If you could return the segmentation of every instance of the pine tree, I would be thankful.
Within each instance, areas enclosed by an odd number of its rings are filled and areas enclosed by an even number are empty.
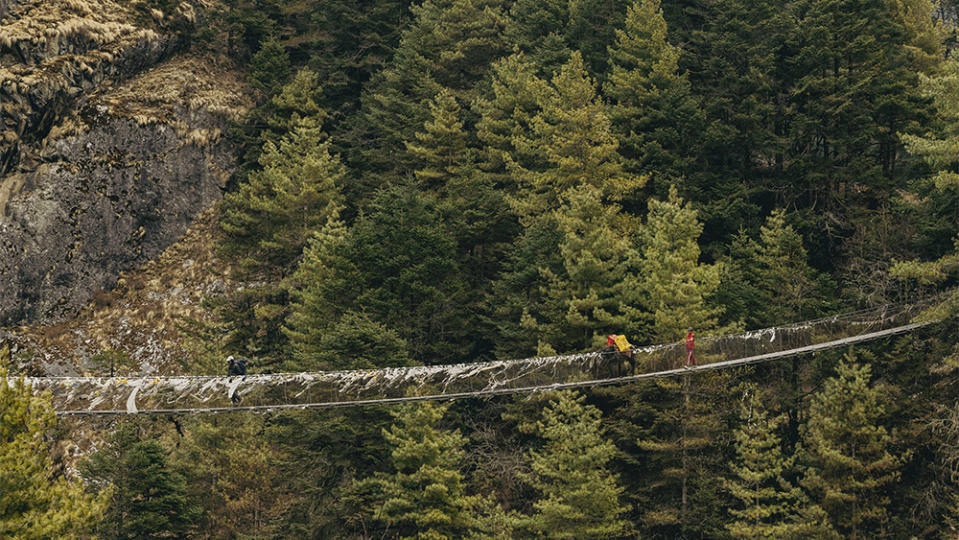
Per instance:
[[[236,175],[238,183],[248,182],[250,173],[261,169],[260,160],[268,142],[279,145],[283,137],[288,135],[303,118],[312,118],[325,122],[329,116],[318,104],[322,99],[322,88],[319,83],[318,74],[308,69],[300,69],[292,79],[281,87],[272,89],[265,102],[249,111],[242,125],[235,126],[231,133],[241,144],[242,155]],[[263,84],[273,84],[271,80]]]
[[[945,42],[949,34],[947,26],[941,19],[937,20],[933,15],[943,2],[935,0],[896,0],[898,15],[905,28],[905,34],[904,45],[908,52],[912,66],[922,74],[927,75],[933,74],[939,70],[945,56]]]
[[[493,280],[500,269],[502,259],[518,229],[515,218],[510,211],[503,192],[497,189],[493,177],[479,170],[475,151],[468,147],[468,134],[464,127],[465,112],[451,93],[444,89],[431,103],[431,118],[415,136],[416,140],[407,142],[407,149],[416,159],[414,174],[421,190],[436,193],[439,210],[456,244],[456,257],[461,267],[472,269],[466,277],[470,294],[466,300],[468,312],[484,313],[488,307],[484,304]],[[486,340],[475,340],[471,358],[478,360],[490,352]],[[475,328],[485,334],[485,329]]]
[[[214,420],[206,418],[187,419],[183,423],[184,435],[178,441],[170,460],[187,472],[189,480],[187,491],[200,509],[196,535],[265,537],[274,532],[274,525],[287,503],[281,494],[279,464],[285,456],[264,434],[267,424],[263,417],[251,415],[232,415]]]
[[[754,539],[807,538],[812,539],[839,538],[829,525],[822,509],[810,503],[801,489],[790,482],[789,478],[796,470],[796,454],[786,456],[778,432],[784,419],[783,415],[770,418],[753,387],[742,403],[739,426],[735,432],[737,459],[731,468],[734,475],[729,484],[730,493],[740,502],[736,508],[730,508],[730,513],[737,520],[726,525],[733,538]]]
[[[912,32],[900,14],[898,1],[863,3],[852,0],[833,0],[828,2],[810,1],[799,4],[802,15],[799,26],[802,43],[796,58],[797,81],[790,98],[797,112],[792,121],[793,161],[791,166],[802,173],[802,185],[793,185],[791,193],[801,196],[799,204],[805,207],[816,205],[818,217],[826,210],[846,213],[846,208],[883,204],[896,187],[901,186],[900,141],[897,133],[914,133],[917,127],[928,119],[930,105],[916,90],[919,68],[909,56],[916,51],[905,46],[919,39],[914,17]],[[838,220],[844,225],[850,221],[842,214]]]
[[[902,138],[909,152],[922,158],[935,172],[931,178],[918,183],[917,191],[935,205],[930,211],[924,208],[919,209],[935,216],[935,228],[943,231],[942,237],[953,239],[956,233],[955,211],[959,206],[959,161],[954,150],[959,144],[959,60],[953,59],[946,63],[942,73],[935,77],[921,77],[923,94],[934,100],[938,120],[926,134],[920,135],[901,134]],[[954,250],[931,262],[911,261],[899,262],[893,266],[892,273],[900,279],[914,281],[922,288],[943,283],[959,264],[959,254]],[[939,308],[940,314],[954,312],[959,303],[959,296],[953,295],[949,302]]]
[[[713,508],[721,507],[720,487],[709,471],[722,460],[723,413],[730,407],[728,397],[734,386],[729,374],[710,373],[679,380],[656,380],[623,399],[626,403],[621,413],[637,426],[623,431],[632,435],[639,451],[638,459],[660,471],[659,477],[636,488],[647,533],[667,536],[714,535],[723,525],[712,520]],[[641,293],[638,304],[649,316],[649,325],[643,337],[655,343],[674,342],[691,326],[700,337],[716,329],[721,309],[709,304],[718,285],[721,268],[718,264],[700,264],[698,240],[702,230],[695,211],[671,188],[667,201],[650,200],[647,221],[641,232],[641,256],[635,289]],[[675,358],[676,365],[681,365],[685,358]],[[706,361],[700,354],[698,362]]]
[[[510,9],[508,22],[505,31],[511,45],[519,49],[530,62],[539,76],[549,76],[567,62],[571,53],[568,38],[570,22],[569,0],[550,0],[545,2],[533,0],[516,0]]]
[[[700,100],[706,121],[698,131],[696,161],[684,181],[676,183],[680,193],[696,206],[705,225],[704,250],[717,257],[726,239],[748,223],[757,211],[755,193],[772,184],[773,196],[788,192],[792,178],[782,176],[786,163],[787,136],[791,130],[790,104],[785,96],[791,87],[791,59],[794,54],[796,37],[795,5],[774,0],[724,0],[717,2],[694,2],[687,9],[699,12],[703,27],[690,33],[680,60]]]
[[[350,158],[351,167],[374,175],[361,180],[365,196],[369,196],[378,186],[371,182],[402,178],[412,171],[412,157],[405,149],[405,142],[414,140],[414,135],[430,117],[429,103],[444,87],[464,103],[469,103],[475,95],[474,88],[486,75],[491,63],[508,52],[503,34],[506,18],[503,0],[428,0],[412,9],[414,19],[412,24],[403,34],[391,65],[374,76],[367,86],[362,102],[362,116],[358,119],[355,140],[350,141],[357,146],[358,152]]]
[[[830,304],[828,298],[831,287],[827,277],[819,274],[809,266],[807,253],[803,245],[802,237],[786,221],[786,212],[779,210],[772,213],[761,228],[758,243],[741,230],[730,247],[729,257],[723,267],[723,278],[717,296],[729,313],[739,315],[748,328],[759,328],[772,326],[786,322],[811,319],[824,312]]]
[[[407,353],[408,345],[395,331],[373,320],[367,314],[348,311],[324,332],[316,348],[316,355],[308,360],[300,350],[301,365],[311,360],[308,366],[315,366],[321,370],[369,369],[388,367],[399,367],[412,365]]]
[[[543,299],[542,305],[530,305],[508,323],[537,332],[539,353],[591,348],[614,328],[624,332],[637,330],[638,313],[632,308],[631,290],[623,287],[635,270],[629,266],[636,261],[629,237],[630,219],[621,215],[615,201],[642,184],[642,180],[622,173],[616,152],[616,142],[609,131],[609,123],[592,81],[584,71],[580,54],[576,52],[540,96],[540,111],[529,120],[529,130],[512,132],[511,145],[523,163],[514,159],[509,151],[502,153],[508,170],[519,183],[516,193],[508,199],[524,227],[539,234],[553,228],[562,236],[557,245],[562,266],[544,265],[542,260],[521,261],[537,269],[538,277],[533,277]],[[530,273],[526,270],[509,266],[509,279]],[[518,304],[512,300],[503,300],[506,306]],[[539,153],[539,160],[525,158]],[[528,294],[513,290],[508,295]],[[544,251],[550,262],[556,258]],[[521,263],[517,257],[511,263]]]
[[[414,173],[423,190],[441,190],[447,187],[452,179],[469,175],[473,166],[472,151],[467,148],[466,133],[463,128],[460,107],[452,93],[443,88],[430,102],[431,118],[423,124],[424,129],[415,133],[414,140],[406,142],[407,151],[414,157],[418,165]]]
[[[656,195],[666,196],[665,187],[692,173],[692,152],[695,148],[696,132],[701,129],[704,121],[687,79],[679,69],[680,49],[667,41],[667,30],[659,0],[642,0],[631,5],[627,11],[624,29],[616,31],[616,43],[609,49],[611,72],[604,86],[605,94],[612,102],[609,113],[613,131],[619,142],[619,153],[624,157],[624,169],[634,174],[647,174],[660,185]]]
[[[401,538],[429,539],[434,540],[462,538],[478,531],[480,523],[475,511],[480,502],[480,497],[467,495],[461,470],[466,439],[457,431],[447,431],[438,426],[449,406],[428,402],[404,406],[394,413],[394,424],[382,434],[393,447],[392,456],[395,473],[380,475],[365,481],[368,486],[382,494],[382,499],[375,509],[375,518]]]
[[[186,534],[198,516],[187,495],[186,479],[169,465],[167,451],[155,440],[141,440],[139,426],[134,423],[125,423],[113,435],[109,445],[91,456],[88,462],[84,463],[85,474],[95,481],[102,483],[107,482],[115,487],[109,509],[98,527],[98,532],[108,538],[124,539],[177,537]]]
[[[878,386],[870,386],[871,366],[858,364],[850,352],[839,364],[836,377],[828,379],[823,388],[812,400],[803,434],[804,448],[807,455],[807,471],[803,483],[813,499],[826,511],[835,530],[847,538],[887,538],[889,496],[885,488],[898,480],[900,467],[906,456],[892,454],[893,437],[879,422],[885,411],[883,395],[887,392]]]
[[[107,507],[109,490],[95,497],[85,493],[82,483],[69,480],[55,473],[44,437],[55,426],[55,416],[48,398],[33,395],[30,387],[21,379],[10,381],[5,368],[0,367],[0,537],[29,540],[52,538],[81,537],[91,532]]]
[[[416,363],[444,363],[462,359],[472,347],[470,333],[477,315],[466,313],[467,280],[460,268],[453,236],[443,220],[434,195],[420,192],[414,186],[404,185],[382,190],[370,204],[369,213],[361,216],[341,240],[337,238],[339,225],[332,224],[308,249],[296,278],[302,290],[298,295],[294,316],[286,327],[302,360],[308,361],[323,336],[323,331],[349,311],[364,312],[370,320],[392,330],[407,343],[409,357]]]
[[[242,265],[251,270],[281,271],[299,257],[309,236],[324,224],[329,213],[337,207],[339,197],[338,188],[346,171],[338,158],[329,153],[330,143],[315,118],[303,118],[298,121],[290,134],[282,138],[278,145],[268,141],[260,158],[262,169],[251,174],[247,183],[242,184],[237,192],[226,194],[220,226],[228,236],[228,244],[225,249],[240,254]]]
[[[529,455],[531,469],[530,481],[542,497],[532,504],[536,512],[523,521],[523,526],[543,538],[563,538],[574,539],[627,537],[631,532],[629,523],[622,518],[628,509],[618,501],[623,490],[616,477],[606,467],[616,454],[616,447],[603,436],[601,429],[601,412],[594,407],[584,404],[584,397],[569,391],[557,393],[535,426],[536,433],[545,440],[545,446],[540,450],[530,450]]]
[[[481,117],[476,125],[477,137],[482,142],[480,168],[495,181],[496,185],[511,195],[516,193],[517,183],[507,169],[507,164],[512,163],[524,170],[541,171],[547,167],[546,160],[539,148],[529,148],[524,151],[517,147],[514,140],[515,135],[532,132],[532,121],[540,113],[550,91],[548,83],[537,76],[534,64],[524,54],[514,54],[492,64],[490,71],[491,81],[489,95],[478,98],[472,108]]]
[[[276,93],[285,84],[291,73],[290,59],[284,47],[273,36],[261,43],[259,49],[252,57],[249,68],[248,81],[251,87],[262,95],[271,96]]]
[[[522,154],[541,153],[547,165],[542,171],[528,169],[512,158],[507,161],[507,168],[520,183],[520,193],[510,201],[515,211],[520,217],[539,215],[554,210],[565,200],[567,191],[581,185],[590,185],[600,190],[604,198],[614,201],[642,186],[644,180],[623,173],[617,152],[618,143],[610,131],[610,124],[601,101],[597,95],[594,83],[585,71],[581,55],[574,51],[569,61],[553,78],[550,92],[542,98],[541,111],[531,120],[531,132],[514,134],[512,144]]]
[[[638,256],[625,230],[627,221],[617,214],[619,209],[616,205],[605,204],[598,188],[585,184],[571,189],[567,192],[568,201],[556,213],[556,224],[563,237],[558,247],[563,261],[563,273],[554,273],[547,270],[540,271],[547,282],[545,308],[550,311],[536,328],[541,341],[555,350],[581,350],[600,345],[612,329],[634,336],[642,326],[642,316],[636,305],[637,297],[629,284],[636,281],[636,265]]]
[[[536,66],[538,75],[548,76],[569,60],[571,52],[576,51],[582,56],[587,70],[595,77],[601,77],[607,70],[607,49],[613,40],[613,34],[622,18],[627,3],[621,0],[551,0],[546,2],[531,0],[517,0],[511,8],[506,33],[510,43],[528,56]]]
[[[643,293],[643,306],[652,316],[650,338],[655,342],[671,342],[681,337],[680,333],[687,327],[702,331],[714,328],[722,309],[709,305],[708,301],[718,288],[721,266],[717,264],[709,265],[699,263],[700,251],[697,241],[704,227],[697,219],[697,212],[680,198],[675,188],[671,188],[666,201],[650,200],[647,221],[643,229],[643,249],[640,275],[644,281],[636,284]]]
[[[303,255],[292,277],[294,296],[283,330],[291,345],[296,367],[301,370],[322,369],[317,363],[317,357],[323,350],[320,343],[330,325],[341,313],[335,304],[326,296],[330,291],[330,283],[336,274],[346,266],[340,257],[348,232],[346,226],[339,218],[339,209],[332,209],[323,228],[313,234],[304,250]]]

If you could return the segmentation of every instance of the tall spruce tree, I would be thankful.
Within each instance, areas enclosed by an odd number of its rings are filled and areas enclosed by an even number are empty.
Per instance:
[[[595,84],[584,69],[582,56],[574,51],[570,59],[552,79],[550,92],[542,97],[541,110],[531,121],[531,131],[514,134],[512,143],[522,155],[537,152],[545,159],[546,167],[541,171],[528,169],[523,164],[511,159],[506,163],[510,172],[520,183],[520,193],[510,201],[515,212],[522,217],[539,215],[555,210],[566,198],[566,191],[581,185],[590,185],[598,189],[606,200],[617,201],[625,194],[642,187],[643,179],[623,173],[617,149],[618,144],[610,129],[610,124],[603,104],[596,92]]]
[[[938,121],[923,135],[901,134],[902,138],[909,152],[922,158],[935,172],[931,178],[918,182],[914,189],[933,204],[931,209],[919,208],[925,220],[930,213],[933,217],[933,226],[929,228],[939,236],[953,241],[959,229],[955,214],[959,206],[959,157],[954,149],[959,145],[959,60],[953,59],[945,64],[942,73],[936,77],[922,77],[922,91],[935,101]],[[912,261],[899,262],[893,266],[892,273],[901,279],[914,281],[922,288],[943,283],[959,265],[959,254],[953,249],[936,260],[928,262]],[[952,294],[950,300],[939,308],[939,315],[954,312],[959,304],[959,294]],[[939,241],[936,250],[942,250],[946,242]]]
[[[662,472],[657,480],[637,488],[643,510],[642,521],[648,534],[669,536],[710,535],[723,525],[714,522],[711,509],[721,506],[720,487],[708,470],[722,460],[723,411],[729,407],[727,396],[734,387],[728,375],[711,373],[679,380],[658,380],[642,387],[636,395],[627,397],[625,414],[636,422],[637,428],[623,431],[633,434],[640,453],[637,459],[649,463]],[[695,210],[680,198],[675,188],[671,188],[669,197],[666,201],[650,200],[647,221],[642,230],[642,249],[636,288],[641,294],[639,302],[650,319],[644,337],[656,343],[668,343],[681,339],[689,326],[700,336],[716,329],[721,309],[709,303],[719,283],[720,265],[699,263],[700,251],[697,241],[702,230]],[[678,365],[685,359],[675,358]]]
[[[758,243],[742,231],[733,239],[728,259],[724,262],[722,282],[716,296],[730,314],[741,318],[748,328],[762,328],[793,321],[810,319],[824,312],[830,303],[827,299],[832,288],[828,278],[810,267],[801,235],[787,223],[786,214],[782,209],[772,213],[761,228]]]
[[[927,121],[930,112],[929,103],[916,89],[921,66],[914,63],[908,45],[914,38],[898,11],[897,1],[862,3],[855,0],[836,0],[827,2],[811,1],[799,3],[801,47],[794,60],[798,76],[790,98],[796,112],[792,120],[791,140],[793,144],[790,168],[799,174],[785,193],[802,208],[817,209],[809,213],[810,225],[827,233],[808,236],[819,239],[819,245],[809,247],[820,258],[842,246],[840,240],[850,235],[855,209],[883,207],[896,188],[903,187],[901,160],[910,157],[902,152],[898,133],[914,133],[920,123]],[[831,223],[822,219],[828,212],[834,216]]]
[[[504,153],[507,169],[518,182],[516,194],[509,197],[510,204],[529,234],[539,234],[555,227],[559,240],[557,245],[562,266],[515,258],[510,262],[532,265],[539,276],[531,276],[542,293],[540,305],[526,306],[522,314],[508,323],[536,332],[539,352],[578,350],[596,346],[601,337],[613,330],[635,331],[639,325],[629,289],[623,288],[633,273],[636,259],[629,236],[630,220],[621,214],[616,200],[642,185],[642,179],[623,173],[616,152],[616,143],[592,81],[584,71],[581,55],[575,51],[541,96],[540,111],[530,120],[528,131],[514,131],[510,145],[522,156],[540,153],[541,159],[518,162],[508,153]],[[507,269],[511,277],[518,277],[525,270],[513,267]],[[554,255],[544,253],[549,261],[557,260]],[[543,167],[534,169],[526,167],[532,163]],[[517,304],[506,299],[506,306]],[[513,290],[511,295],[527,293]]]
[[[183,475],[172,467],[167,457],[167,451],[157,440],[142,440],[139,424],[131,422],[123,425],[114,433],[109,445],[92,455],[84,465],[85,474],[95,481],[113,485],[111,504],[97,530],[98,534],[110,539],[164,538],[184,536],[198,517],[197,509],[188,497],[186,480]]]
[[[655,343],[674,342],[688,326],[700,332],[714,328],[721,312],[719,307],[710,305],[708,301],[718,288],[722,265],[700,263],[700,249],[697,242],[704,228],[697,218],[697,213],[688,202],[683,201],[674,186],[665,201],[651,199],[646,223],[643,229],[643,244],[640,280],[636,285],[642,292],[643,307],[652,317],[649,336]]]
[[[334,222],[312,243],[296,276],[301,287],[287,333],[294,339],[296,354],[307,362],[323,339],[323,330],[333,325],[348,312],[364,313],[369,320],[389,328],[408,345],[408,356],[415,362],[433,364],[465,360],[472,348],[470,330],[479,315],[466,312],[467,280],[460,268],[454,237],[445,223],[434,195],[421,192],[413,185],[403,185],[382,190],[370,204],[369,213],[360,217],[341,239],[342,229]]]
[[[705,120],[691,91],[689,82],[679,67],[680,49],[667,41],[667,26],[658,0],[640,0],[627,9],[624,29],[616,31],[616,41],[609,51],[611,72],[604,86],[605,96],[612,101],[609,112],[613,132],[619,142],[619,153],[624,157],[624,169],[634,174],[647,174],[657,184],[652,193],[661,197],[667,194],[668,185],[692,174],[696,134],[702,127]]]
[[[551,0],[545,3],[532,0],[517,0],[511,7],[506,32],[511,44],[530,57],[536,66],[539,74],[548,76],[566,62],[573,51],[579,52],[583,58],[586,69],[595,77],[603,77],[607,67],[607,49],[614,39],[614,32],[622,18],[627,3],[622,0]]]
[[[546,441],[542,450],[530,450],[529,455],[531,468],[530,481],[541,496],[533,505],[535,513],[521,521],[523,527],[539,537],[560,539],[617,538],[627,537],[631,532],[630,524],[622,518],[628,509],[618,501],[623,490],[615,476],[606,467],[616,454],[616,447],[602,436],[600,410],[585,404],[583,396],[570,391],[558,392],[543,413],[543,419],[535,424],[535,432]]]
[[[539,148],[525,148],[521,150],[514,142],[514,137],[521,134],[531,132],[533,119],[539,114],[550,90],[547,82],[537,76],[534,63],[523,54],[514,54],[492,64],[490,72],[490,88],[488,95],[480,96],[473,105],[474,112],[480,116],[476,126],[477,137],[482,144],[479,164],[484,173],[493,178],[496,186],[510,194],[515,194],[517,182],[508,171],[507,164],[512,163],[524,170],[541,171],[547,167],[546,160]]]
[[[375,510],[374,518],[384,525],[384,529],[400,538],[431,539],[440,540],[466,537],[479,532],[481,524],[476,513],[481,498],[466,494],[464,477],[461,471],[465,438],[457,431],[447,431],[440,427],[440,423],[449,406],[428,402],[404,406],[394,413],[394,424],[382,434],[393,448],[392,457],[395,472],[376,476],[364,481],[368,487],[383,495]]]
[[[737,459],[731,468],[733,474],[728,489],[739,504],[729,510],[735,520],[725,526],[734,538],[759,539],[840,538],[830,526],[822,509],[808,501],[804,492],[790,481],[796,471],[796,455],[786,453],[778,432],[784,420],[782,415],[770,418],[755,388],[750,388],[742,403],[738,427],[735,433]]]
[[[836,377],[827,380],[822,390],[815,395],[810,405],[803,435],[807,472],[802,484],[810,493],[812,499],[826,511],[835,530],[846,538],[888,538],[888,487],[898,480],[900,467],[905,456],[893,454],[893,437],[880,423],[885,411],[884,398],[885,392],[880,386],[870,386],[871,370],[870,365],[860,365],[853,354],[849,352],[839,364]]]
[[[478,294],[488,287],[488,282],[494,275],[507,244],[516,233],[515,219],[510,213],[502,192],[498,190],[493,176],[481,173],[478,166],[476,151],[468,146],[469,135],[464,126],[465,113],[453,95],[443,89],[431,103],[431,118],[415,136],[415,141],[407,141],[407,149],[415,157],[416,165],[414,172],[421,189],[437,193],[442,214],[457,242],[457,249],[463,264],[473,268],[473,288]]]
[[[570,23],[569,0],[550,0],[545,2],[532,0],[517,0],[510,8],[508,21],[505,32],[510,44],[516,47],[530,60],[539,76],[548,76],[568,61],[571,51],[568,38]]]
[[[290,59],[285,49],[273,36],[262,42],[259,49],[253,56],[250,63],[248,82],[252,88],[264,96],[272,96],[285,84],[291,73]]]
[[[300,118],[292,131],[277,144],[267,141],[259,161],[263,169],[251,174],[247,183],[225,197],[221,227],[228,237],[227,250],[236,252],[241,258],[241,263],[250,270],[270,273],[283,272],[299,257],[310,235],[324,224],[329,213],[338,206],[339,189],[345,170],[338,157],[330,154],[330,143],[316,118]]]
[[[29,540],[53,538],[82,537],[91,533],[108,505],[109,489],[95,497],[85,492],[82,483],[70,480],[55,472],[48,447],[44,438],[55,425],[55,416],[48,398],[33,395],[31,388],[21,379],[9,381],[6,368],[0,366],[0,537]]]
[[[351,166],[369,177],[361,181],[368,197],[378,186],[374,182],[403,177],[412,172],[412,156],[406,151],[405,142],[414,140],[414,135],[430,117],[429,102],[445,87],[465,103],[470,103],[475,95],[474,87],[486,76],[490,63],[509,53],[503,34],[506,18],[503,0],[428,0],[412,9],[414,19],[412,24],[403,34],[391,65],[374,76],[367,86],[362,102],[362,115],[358,120],[352,144],[356,144],[357,152],[350,157]]]
[[[635,281],[637,255],[625,230],[626,221],[618,213],[618,206],[604,203],[600,190],[592,185],[585,184],[569,190],[567,202],[556,213],[555,222],[563,237],[559,245],[559,253],[563,261],[563,272],[558,274],[545,269],[541,272],[547,281],[543,317],[534,328],[542,344],[559,351],[580,350],[599,346],[610,332],[634,335],[641,329],[642,316],[636,304],[637,298],[629,284]]]
[[[232,415],[227,418],[210,419],[201,417],[183,421],[184,435],[177,442],[169,463],[185,470],[188,476],[187,492],[200,512],[194,534],[215,537],[243,536],[264,537],[275,533],[275,524],[289,501],[282,496],[278,465],[285,456],[272,441],[263,436],[268,424],[263,417],[255,415]]]

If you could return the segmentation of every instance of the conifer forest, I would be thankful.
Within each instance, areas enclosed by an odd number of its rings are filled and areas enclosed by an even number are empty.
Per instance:
[[[0,356],[0,538],[391,539],[959,539],[959,24],[959,1],[939,0],[0,0],[0,260]],[[703,346],[704,340],[932,298],[910,319],[924,324],[880,339],[752,364],[584,388],[316,410],[241,411],[209,414],[64,415],[23,377],[227,376],[227,357],[245,358],[247,375],[437,366],[600,352],[611,335],[624,335],[634,347],[678,344],[664,369],[684,368],[686,334],[695,333],[697,367],[724,360]],[[655,370],[639,359],[628,373]]]

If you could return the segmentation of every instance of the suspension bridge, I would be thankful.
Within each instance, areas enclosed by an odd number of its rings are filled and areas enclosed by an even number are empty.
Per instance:
[[[35,392],[50,392],[57,416],[113,416],[135,414],[209,414],[239,412],[262,412],[383,405],[432,400],[451,400],[625,384],[646,379],[674,377],[801,356],[909,333],[938,321],[915,322],[916,316],[933,304],[929,300],[920,303],[879,307],[808,321],[747,332],[699,338],[696,349],[698,366],[684,369],[685,348],[682,342],[634,348],[632,363],[615,353],[596,352],[463,364],[299,373],[254,374],[243,376],[33,377],[24,378]]]

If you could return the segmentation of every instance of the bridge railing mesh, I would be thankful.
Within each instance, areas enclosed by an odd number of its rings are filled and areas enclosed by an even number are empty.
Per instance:
[[[588,352],[576,354],[463,364],[306,373],[253,374],[242,377],[207,376],[83,377],[26,378],[36,391],[50,391],[57,413],[89,411],[125,411],[131,413],[162,409],[218,408],[329,403],[397,398],[426,393],[435,394],[482,393],[674,370],[682,366],[686,357],[684,342],[634,348],[632,362],[617,353]],[[694,354],[699,365],[785,351],[906,325],[933,301],[928,300],[916,304],[878,307],[815,320],[729,335],[698,337]]]

